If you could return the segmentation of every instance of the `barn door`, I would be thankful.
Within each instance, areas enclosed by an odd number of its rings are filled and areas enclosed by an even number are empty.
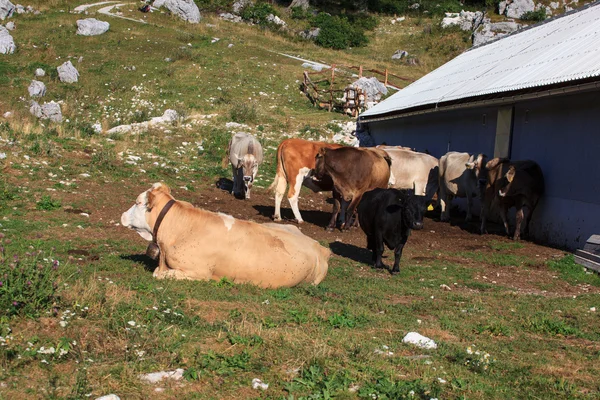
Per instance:
[[[510,158],[510,152],[512,136],[513,126],[514,106],[510,106],[508,107],[502,107],[498,109],[497,124],[494,151],[494,157],[503,157]]]

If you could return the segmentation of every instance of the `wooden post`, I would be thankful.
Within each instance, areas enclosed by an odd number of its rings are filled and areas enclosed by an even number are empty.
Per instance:
[[[363,68],[361,64],[359,67],[359,79],[362,78],[363,72]]]
[[[385,80],[384,85],[387,86],[388,84],[388,70],[386,67],[385,72]]]

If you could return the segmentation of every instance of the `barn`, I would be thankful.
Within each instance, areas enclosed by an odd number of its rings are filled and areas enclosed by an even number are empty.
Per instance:
[[[534,240],[569,249],[581,247],[589,236],[600,230],[600,4],[596,3],[549,20],[467,51],[360,115],[359,124],[378,144],[401,145],[427,151],[438,158],[449,151],[483,153],[491,157],[508,157],[515,160],[532,159],[540,164],[546,179],[546,193],[533,217],[530,230]]]

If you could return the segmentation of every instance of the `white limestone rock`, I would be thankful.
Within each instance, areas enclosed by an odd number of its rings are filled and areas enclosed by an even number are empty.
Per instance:
[[[30,113],[38,118],[43,119],[48,119],[54,122],[58,123],[62,122],[62,116],[61,109],[59,104],[53,101],[44,104],[40,106],[37,102],[33,101],[31,102]]]
[[[437,344],[433,340],[422,335],[416,332],[410,332],[402,339],[403,343],[407,343],[412,344],[418,347],[426,349],[437,349]]]
[[[507,16],[509,18],[521,18],[524,13],[529,12],[533,12],[535,9],[535,4],[533,0],[504,0],[499,3],[499,14]]]
[[[231,22],[238,23],[242,22],[242,18],[239,16],[235,15],[231,13],[223,13],[219,14],[220,19]]]
[[[519,29],[523,26],[511,21],[504,21],[506,22],[488,23],[484,23],[474,32],[473,37],[473,46],[479,45],[506,35]]]
[[[8,30],[4,27],[0,25],[0,54],[12,54],[16,50],[16,46],[13,39]]]
[[[165,379],[181,380],[183,377],[184,370],[180,368],[173,371],[162,371],[153,373],[143,374],[138,377],[142,380],[147,383],[157,383]]]
[[[120,400],[120,397],[115,394],[108,394],[110,395],[106,395],[96,398],[96,400]]]
[[[193,0],[154,0],[153,6],[157,8],[164,7],[168,9],[172,13],[184,20],[191,23],[199,23],[201,17],[200,12],[198,7]]]
[[[406,57],[408,57],[408,52],[404,50],[398,50],[391,56],[392,60],[400,60]]]
[[[35,76],[38,77],[42,77],[46,75],[45,70],[41,69],[42,68],[37,68],[35,72]]]
[[[369,78],[363,77],[352,83],[352,86],[357,87],[362,89],[363,93],[365,93],[367,97],[367,101],[377,102],[381,99],[382,95],[386,95],[388,91],[384,84],[380,82],[377,78],[373,77]]]
[[[473,12],[463,10],[459,13],[445,13],[446,17],[442,20],[441,27],[446,28],[453,26],[459,26],[463,31],[467,31],[476,29],[480,24],[484,22],[484,15],[481,11]]]
[[[45,95],[46,93],[46,88],[44,83],[40,81],[34,80],[33,80],[28,88],[28,90],[30,97],[41,97]]]
[[[10,31],[12,31],[16,29],[15,23],[12,21],[10,21],[6,23],[5,28]]]
[[[69,60],[57,68],[59,78],[61,82],[70,83],[74,83],[78,81],[79,74],[77,70]]]
[[[286,25],[286,22],[280,19],[279,17],[272,14],[269,14],[267,17],[267,21],[275,25],[282,27]]]
[[[98,20],[94,18],[87,18],[89,19],[77,20],[77,28],[78,26],[77,34],[84,36],[94,36],[103,34],[109,30],[110,26],[108,22]]]
[[[7,18],[11,17],[15,10],[15,6],[8,0],[0,0],[0,20],[3,20]]]

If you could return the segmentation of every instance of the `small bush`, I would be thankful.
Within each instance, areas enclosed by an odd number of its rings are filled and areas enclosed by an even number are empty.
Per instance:
[[[91,166],[106,171],[112,171],[118,169],[117,158],[114,149],[111,147],[102,147],[101,149],[93,153],[91,159]]]
[[[345,49],[349,47],[359,47],[368,44],[368,39],[365,35],[364,30],[357,26],[351,24],[345,17],[333,16],[321,12],[313,21],[314,25],[320,28],[320,32],[315,41],[316,44],[323,47],[337,49]]]
[[[233,104],[230,110],[230,117],[233,122],[242,123],[247,123],[256,122],[258,118],[257,113],[256,107],[254,103],[238,102]]]
[[[28,253],[23,257],[16,255],[7,258],[4,253],[4,249],[0,244],[0,315],[8,316],[19,315],[31,317],[38,317],[41,313],[50,309],[57,301],[56,291],[57,287],[56,281],[58,272],[59,262],[49,257],[44,257],[41,252]]]
[[[49,195],[46,195],[42,196],[41,200],[37,202],[36,207],[37,210],[51,211],[60,208],[62,205],[60,201],[61,200],[56,200],[52,199]]]
[[[278,16],[276,9],[268,3],[259,2],[259,3],[249,5],[245,7],[242,11],[240,15],[244,20],[249,21],[262,26],[265,26],[270,24],[267,18],[270,14]]]
[[[304,10],[303,8],[298,6],[299,7],[292,7],[291,10],[291,18],[293,19],[300,20],[304,20],[310,18],[311,14],[308,10]]]
[[[530,21],[537,22],[544,21],[546,18],[546,13],[545,8],[542,8],[536,11],[530,11],[526,12],[522,15],[520,19],[526,21]]]

